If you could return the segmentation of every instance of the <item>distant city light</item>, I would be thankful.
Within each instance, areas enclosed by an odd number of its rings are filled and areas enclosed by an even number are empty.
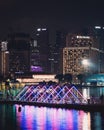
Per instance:
[[[88,94],[87,89],[83,88],[83,97],[87,99],[88,98]]]
[[[88,36],[77,36],[76,35],[77,39],[90,39],[90,37]]]
[[[42,31],[46,31],[47,29],[46,28],[42,28]]]
[[[41,31],[41,28],[38,28],[37,31]]]
[[[39,28],[37,29],[38,33],[40,31],[46,31],[48,29],[44,28]]]
[[[38,41],[34,40],[34,47],[37,47],[37,42]]]
[[[39,36],[39,34],[35,34],[38,36]]]
[[[5,41],[2,41],[1,44],[1,51],[6,51],[7,49],[7,43],[9,42]]]
[[[43,72],[42,67],[38,66],[31,66],[31,71],[34,72]]]
[[[38,28],[37,30],[38,32],[42,31],[46,31],[48,29],[44,28]]]
[[[4,52],[7,54],[9,54],[9,51]]]
[[[95,26],[95,29],[101,29],[101,26]]]
[[[54,59],[53,58],[49,58],[50,61],[54,61]]]
[[[40,74],[41,75],[33,75],[33,78],[38,79],[43,79],[41,78],[48,79],[54,79],[55,77],[54,73],[53,75],[49,74],[51,75],[47,74],[44,75],[44,76]]]

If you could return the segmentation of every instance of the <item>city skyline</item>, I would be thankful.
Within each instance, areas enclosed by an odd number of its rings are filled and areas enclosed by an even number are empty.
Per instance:
[[[20,1],[14,0],[16,1],[10,0],[5,0],[0,2],[0,14],[1,18],[0,27],[0,38],[6,37],[7,34],[12,30],[20,32],[25,32],[34,35],[34,31],[36,28],[37,27],[42,27],[40,26],[48,27],[54,29],[67,29],[69,32],[74,31],[85,28],[85,27],[99,25],[103,25],[104,19],[102,11],[103,12],[104,11],[103,7],[103,3],[99,1],[81,1],[81,0],[77,2],[73,1],[48,1],[47,0],[43,2],[41,1],[36,1],[30,0],[32,1],[24,0]]]

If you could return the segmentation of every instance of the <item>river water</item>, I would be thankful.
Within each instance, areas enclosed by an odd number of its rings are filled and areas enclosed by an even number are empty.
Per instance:
[[[68,110],[70,109],[52,108],[42,107],[32,106],[24,105],[26,106],[14,105],[0,105],[0,130],[104,130],[104,113],[96,112],[86,112],[82,110],[73,110],[75,109]]]

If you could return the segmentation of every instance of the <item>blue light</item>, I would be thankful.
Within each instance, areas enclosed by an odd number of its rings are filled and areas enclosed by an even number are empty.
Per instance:
[[[50,85],[37,85],[35,86],[31,85],[29,86],[25,86],[21,92],[16,96],[15,100],[24,101],[37,102],[52,103],[83,103],[83,101],[87,103],[87,98],[86,100],[83,96],[78,90],[75,86],[70,87],[66,85],[63,86],[57,85],[56,86],[52,85],[48,86]]]

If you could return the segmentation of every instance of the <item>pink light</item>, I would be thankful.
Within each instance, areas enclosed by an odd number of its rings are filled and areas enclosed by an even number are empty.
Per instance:
[[[65,85],[66,86],[58,86],[60,85],[52,86],[53,85],[46,87],[48,86],[44,86],[38,85],[37,86],[33,87],[35,86],[28,86],[23,89],[21,93],[20,91],[20,94],[17,95],[16,99],[27,101],[29,98],[29,101],[43,102],[54,103],[68,103],[70,102],[68,101],[73,102],[74,99],[75,101],[75,103],[83,103],[83,101],[87,103],[87,99],[83,97],[83,96],[78,90],[75,86],[72,86],[70,89],[69,87]]]

